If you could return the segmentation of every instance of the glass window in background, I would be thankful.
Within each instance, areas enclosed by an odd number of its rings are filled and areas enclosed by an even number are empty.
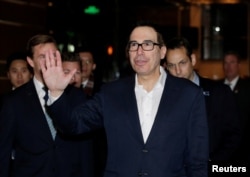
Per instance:
[[[237,50],[241,54],[242,58],[246,59],[248,54],[247,49],[249,44],[248,33],[250,31],[248,23],[248,8],[247,4],[241,3],[243,4],[209,4],[203,5],[202,10],[202,57],[204,60],[213,59],[217,60],[222,59],[224,51],[233,50]]]

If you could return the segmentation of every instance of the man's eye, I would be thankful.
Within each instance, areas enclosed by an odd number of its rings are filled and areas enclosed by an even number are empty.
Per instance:
[[[132,43],[129,45],[133,46],[137,46],[137,43]]]
[[[150,42],[146,42],[142,44],[145,46],[151,46],[152,43]]]
[[[170,64],[166,66],[169,68],[173,68],[174,65]]]

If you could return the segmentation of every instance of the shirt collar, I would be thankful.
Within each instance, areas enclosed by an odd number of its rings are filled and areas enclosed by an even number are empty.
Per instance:
[[[225,79],[224,83],[230,86],[231,90],[234,90],[235,87],[238,80],[239,80],[239,76],[237,76],[237,77],[232,80],[233,81],[227,81],[229,80]]]
[[[83,88],[85,88],[87,84],[89,79],[88,79],[84,81],[83,81],[81,85],[82,85]]]
[[[235,77],[232,81],[230,81],[227,79],[226,78],[224,83],[226,84],[230,84],[235,85],[237,82],[239,78],[239,76]]]
[[[167,75],[167,74],[162,66],[160,66],[160,76],[157,82],[154,87],[155,88],[164,87]],[[142,85],[139,85],[138,81],[138,77],[136,73],[135,78],[135,83],[136,81],[135,86],[137,87],[141,87],[142,89]]]
[[[42,89],[43,91],[44,84],[38,80],[37,80],[35,76],[34,75],[33,80],[34,84],[37,91],[40,92]]]
[[[199,78],[197,74],[195,73],[197,72],[193,72],[194,76],[192,82],[199,86],[200,84]]]

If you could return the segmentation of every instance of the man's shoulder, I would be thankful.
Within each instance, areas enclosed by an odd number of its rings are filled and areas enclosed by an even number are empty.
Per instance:
[[[208,78],[203,78],[201,79],[202,85],[202,87],[207,88],[209,88],[214,91],[221,92],[230,92],[231,90],[229,86],[225,84],[224,83],[224,79],[216,80],[215,80]]]
[[[196,84],[189,80],[190,79],[176,77],[169,74],[168,73],[166,80],[166,84],[170,84],[171,83],[175,85],[183,87],[184,86],[189,86],[187,87],[191,86],[190,87],[198,88],[200,87],[196,85]]]

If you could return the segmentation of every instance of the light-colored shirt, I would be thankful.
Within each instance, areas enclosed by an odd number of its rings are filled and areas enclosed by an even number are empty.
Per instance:
[[[46,120],[48,124],[49,128],[51,132],[52,138],[55,139],[56,134],[56,130],[53,124],[52,120],[49,116],[45,109],[45,102],[44,97],[46,93],[45,92],[44,88],[44,84],[39,81],[34,77],[33,78],[34,83],[39,99],[40,102],[46,118]]]
[[[229,85],[232,91],[233,91],[239,78],[239,76],[238,76],[235,78],[231,81],[230,81],[226,79],[225,78],[224,84]]]
[[[84,81],[83,81],[81,85],[82,85],[83,88],[85,88],[87,84],[89,79],[88,79]]]
[[[199,78],[197,74],[195,73],[197,72],[193,72],[194,76],[192,82],[199,86],[200,84]]]
[[[159,105],[163,91],[167,75],[163,68],[161,66],[160,71],[161,74],[153,89],[149,92],[146,91],[143,87],[143,86],[138,84],[138,79],[136,74],[135,78],[136,76],[135,92],[137,103],[141,128],[144,140],[144,142],[146,142],[154,122],[155,118]]]
[[[44,84],[39,81],[34,77],[33,76],[33,81],[38,95],[40,103],[41,103],[44,113],[45,113],[45,105],[44,107],[45,103],[44,96],[45,96],[45,92],[43,88],[44,88]]]

